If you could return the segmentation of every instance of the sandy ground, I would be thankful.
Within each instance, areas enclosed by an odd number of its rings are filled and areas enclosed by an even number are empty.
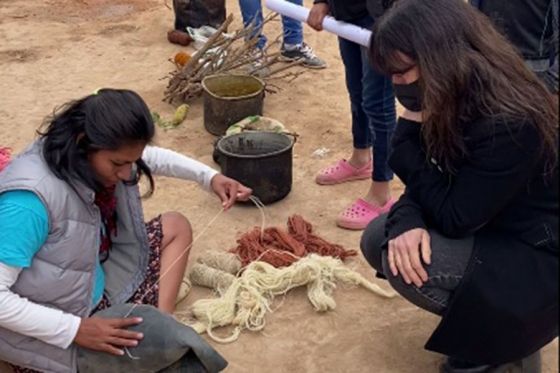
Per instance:
[[[143,0],[0,0],[0,146],[10,146],[17,152],[33,139],[35,131],[45,116],[61,103],[90,93],[99,87],[122,87],[138,91],[153,109],[165,116],[171,115],[174,108],[162,101],[166,81],[162,79],[173,67],[168,61],[180,48],[167,42],[165,33],[173,25],[173,13],[163,1]],[[226,372],[435,372],[443,357],[423,350],[423,345],[439,320],[401,299],[385,300],[360,289],[341,289],[336,290],[337,309],[333,312],[318,314],[313,311],[302,290],[290,293],[276,311],[269,315],[264,333],[243,333],[237,342],[227,345],[212,344],[231,362]],[[320,187],[313,182],[314,173],[331,162],[347,155],[351,145],[349,107],[336,38],[326,33],[318,34],[306,27],[305,38],[329,64],[329,68],[321,71],[310,71],[291,84],[280,83],[281,92],[265,97],[265,115],[276,118],[301,135],[294,149],[294,182],[291,194],[280,202],[266,208],[268,225],[284,225],[288,216],[297,212],[313,223],[320,235],[350,249],[358,249],[360,233],[337,229],[333,219],[346,205],[366,191],[368,181],[330,187]],[[147,218],[168,210],[177,210],[189,217],[196,232],[200,232],[219,210],[218,200],[191,183],[158,178],[156,194],[144,204]],[[202,104],[200,100],[194,104],[186,122],[177,130],[157,132],[157,144],[185,153],[213,166],[211,154],[214,137],[203,129]],[[220,217],[197,243],[191,255],[194,259],[206,250],[221,250],[231,248],[241,233],[260,223],[260,215],[255,208],[237,207]],[[558,372],[558,340],[544,350],[544,372]],[[373,272],[361,256],[347,264],[373,280]],[[212,296],[208,290],[195,289],[181,305],[182,309],[198,298]],[[235,27],[241,24],[237,1],[227,0],[228,10],[236,16]],[[330,148],[331,152],[321,159],[312,158],[313,151],[322,147]],[[268,25],[267,34],[274,37],[279,31],[279,22]],[[396,197],[402,190],[402,185],[395,181],[393,193]]]

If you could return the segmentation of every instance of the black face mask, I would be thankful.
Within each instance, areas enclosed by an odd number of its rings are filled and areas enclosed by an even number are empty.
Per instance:
[[[417,79],[415,82],[408,84],[393,84],[395,95],[400,104],[407,109],[411,111],[418,112],[422,111],[422,99],[419,84]]]

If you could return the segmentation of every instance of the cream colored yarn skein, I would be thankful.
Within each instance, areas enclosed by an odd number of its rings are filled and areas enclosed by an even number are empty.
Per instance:
[[[236,255],[228,252],[222,251],[208,251],[202,256],[197,259],[197,262],[204,264],[210,267],[224,271],[231,274],[236,275],[240,270],[242,266],[241,262]]]
[[[229,288],[235,279],[235,276],[231,274],[221,270],[213,268],[201,263],[195,263],[190,272],[190,279],[194,285],[202,286],[221,292]]]
[[[334,309],[337,305],[332,296],[333,291],[336,287],[336,282],[351,285],[359,285],[376,294],[390,299],[397,294],[392,291],[388,291],[367,280],[360,274],[346,267],[341,260],[331,257],[312,254],[299,260],[290,266],[282,268],[276,268],[265,262],[254,262],[248,265],[243,272],[219,298],[199,300],[192,305],[191,311],[197,322],[192,326],[198,333],[207,332],[210,337],[218,342],[227,343],[235,341],[243,328],[255,331],[264,329],[266,312],[271,310],[271,304],[275,296],[283,294],[296,287],[307,285],[307,294],[310,301],[316,311],[322,312]],[[222,338],[213,334],[213,329],[229,325],[235,325],[234,329],[229,336]]]

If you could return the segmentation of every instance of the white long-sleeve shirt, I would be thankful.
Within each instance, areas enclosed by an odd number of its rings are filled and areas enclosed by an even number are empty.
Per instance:
[[[81,319],[76,316],[62,311],[37,304],[26,299],[11,291],[11,287],[15,284],[22,269],[10,266],[0,262],[0,327],[7,329],[20,334],[36,338],[44,342],[64,349],[69,347],[75,338],[80,325]],[[211,190],[211,180],[218,172],[203,163],[170,150],[152,146],[147,146],[143,153],[142,158],[150,168],[154,175],[173,177],[197,182],[206,190]]]
[[[219,172],[198,161],[168,149],[152,146],[147,146],[143,153],[142,158],[150,168],[152,172],[156,175],[171,177],[187,180],[194,181],[200,185],[206,190],[210,190],[211,179]]]

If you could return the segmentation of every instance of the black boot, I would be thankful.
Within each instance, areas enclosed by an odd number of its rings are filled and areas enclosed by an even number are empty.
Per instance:
[[[520,360],[510,363],[494,367],[490,372],[493,373],[541,373],[541,359],[540,350]]]
[[[492,366],[490,365],[482,365],[471,363],[467,361],[457,358],[452,357],[448,357],[444,364],[443,363],[440,369],[440,373],[489,373]]]
[[[518,361],[497,365],[484,365],[476,364],[457,358],[449,357],[440,369],[440,373],[541,373],[541,358],[540,351],[538,351],[533,354]]]

